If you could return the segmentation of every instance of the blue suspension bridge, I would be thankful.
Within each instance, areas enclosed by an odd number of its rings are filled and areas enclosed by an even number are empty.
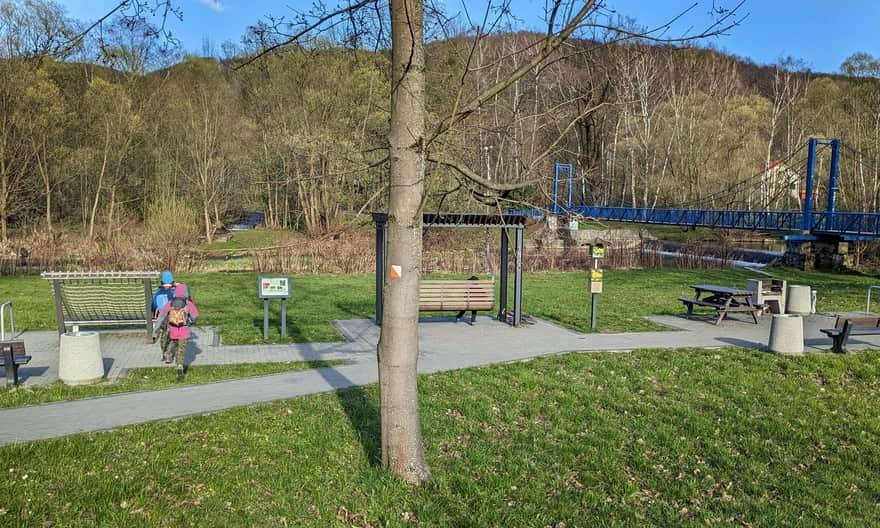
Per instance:
[[[771,167],[765,167],[761,172],[728,188],[674,208],[664,207],[635,207],[577,204],[573,202],[574,186],[572,165],[557,163],[554,169],[553,202],[546,212],[559,216],[634,223],[749,230],[774,233],[786,240],[789,251],[793,248],[808,260],[812,252],[827,251],[834,253],[845,253],[846,249],[840,249],[840,242],[880,239],[880,213],[839,211],[837,205],[840,183],[839,173],[841,144],[840,139],[810,138],[807,144],[806,169],[803,178],[795,171],[791,171],[786,181],[776,185],[783,193],[800,192],[799,210],[771,210],[770,201],[778,204],[779,200],[766,200],[762,210],[737,208],[721,209],[711,206],[720,203],[731,203],[737,195],[741,204],[743,195],[751,197],[755,189],[767,196],[767,174]],[[829,147],[831,151],[824,209],[818,202],[816,174],[817,151],[819,147]],[[535,209],[515,211],[521,214],[541,214]],[[790,162],[803,147],[786,159]],[[560,196],[560,190],[567,188],[567,196]]]

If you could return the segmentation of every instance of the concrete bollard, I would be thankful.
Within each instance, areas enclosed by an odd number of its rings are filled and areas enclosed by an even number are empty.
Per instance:
[[[104,371],[103,360],[100,345],[100,335],[96,332],[74,332],[61,335],[59,350],[59,377],[66,385],[79,385],[96,383],[104,377]]]
[[[768,347],[771,352],[783,354],[802,354],[804,351],[803,320],[800,315],[788,314],[774,314],[772,318],[768,343]]]
[[[786,302],[786,313],[791,314],[806,315],[810,314],[811,308],[811,288],[806,285],[789,285]]]

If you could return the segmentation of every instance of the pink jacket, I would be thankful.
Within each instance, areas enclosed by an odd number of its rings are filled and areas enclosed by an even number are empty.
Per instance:
[[[176,327],[169,324],[168,329],[170,339],[175,340],[188,339],[190,335],[189,326]],[[187,298],[186,309],[193,319],[198,318],[199,314],[198,310],[191,299]],[[174,297],[186,297],[189,292],[185,284],[178,284],[175,290]],[[171,302],[167,302],[162,308],[159,313],[159,318],[171,310]]]

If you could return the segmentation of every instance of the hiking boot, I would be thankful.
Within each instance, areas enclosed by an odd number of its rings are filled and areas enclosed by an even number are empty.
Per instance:
[[[185,375],[185,370],[183,365],[178,365],[176,370],[177,374],[177,379],[178,381],[182,381],[184,379]]]

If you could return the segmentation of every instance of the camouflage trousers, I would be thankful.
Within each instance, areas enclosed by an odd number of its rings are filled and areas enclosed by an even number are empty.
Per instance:
[[[174,347],[176,347],[176,352],[174,355],[175,362],[177,366],[184,366],[185,355],[188,339],[183,339],[173,340],[167,337],[163,344],[163,360],[171,359]]]

